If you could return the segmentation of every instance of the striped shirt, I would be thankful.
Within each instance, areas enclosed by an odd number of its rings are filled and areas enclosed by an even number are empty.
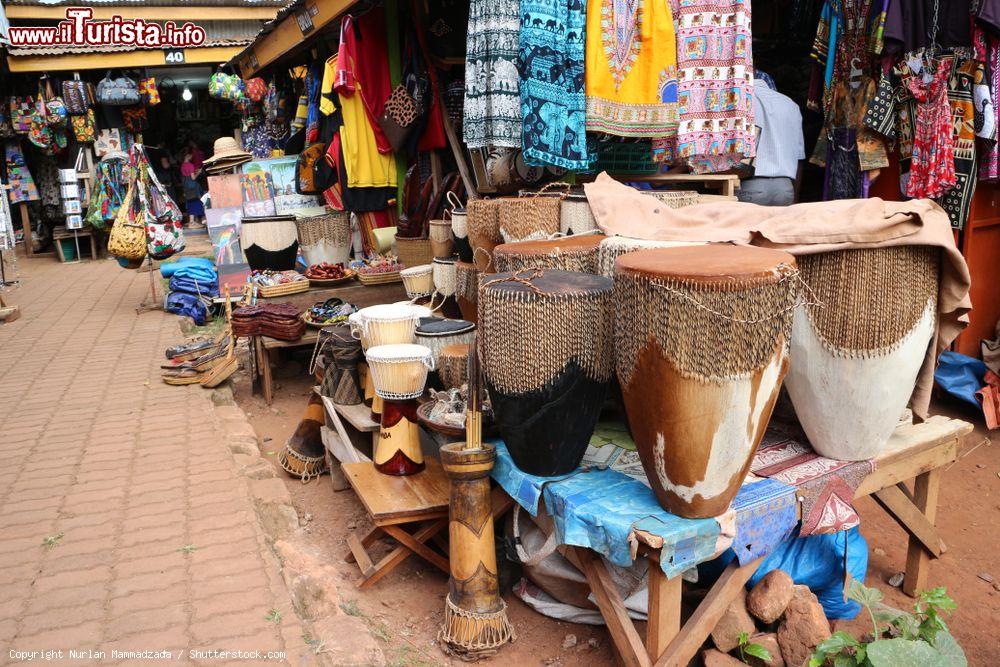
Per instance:
[[[755,177],[787,177],[795,180],[798,170],[798,162],[805,159],[804,142],[801,111],[796,103],[788,97],[768,87],[764,81],[756,78],[754,88],[754,110],[755,124],[760,128],[755,163]]]

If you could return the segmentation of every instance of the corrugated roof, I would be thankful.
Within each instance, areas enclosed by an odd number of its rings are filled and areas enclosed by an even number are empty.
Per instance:
[[[163,50],[161,46],[153,47],[143,47],[135,45],[93,45],[89,46],[77,45],[37,46],[19,46],[7,45],[8,54],[15,57],[53,55],[125,52],[141,50]],[[191,48],[222,47],[236,47],[248,45],[251,40],[245,39],[216,39],[206,41],[198,47],[187,47]]]
[[[4,4],[11,6],[15,5],[24,6],[98,6],[107,7],[141,5],[145,6],[176,7],[224,6],[281,7],[287,4],[287,0],[89,0],[82,2],[78,0],[5,0]]]

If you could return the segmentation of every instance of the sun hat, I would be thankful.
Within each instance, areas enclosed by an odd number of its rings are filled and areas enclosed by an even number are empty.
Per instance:
[[[204,165],[210,166],[223,161],[238,164],[252,159],[252,155],[248,152],[242,150],[234,137],[228,136],[224,136],[217,139],[214,143],[212,156],[204,161]]]

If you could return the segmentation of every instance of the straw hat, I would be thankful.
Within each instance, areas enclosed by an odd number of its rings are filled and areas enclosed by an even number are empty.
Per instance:
[[[204,161],[204,166],[209,167],[225,161],[230,167],[243,163],[252,159],[252,155],[241,149],[235,138],[230,136],[225,136],[217,139],[214,143],[212,156]]]

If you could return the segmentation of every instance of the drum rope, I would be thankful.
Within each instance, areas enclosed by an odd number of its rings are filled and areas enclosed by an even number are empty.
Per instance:
[[[541,278],[544,274],[542,269],[534,268],[530,269],[524,269],[514,272],[508,277],[503,276],[486,281],[481,284],[480,289],[484,289],[495,284],[512,283],[516,283],[524,285],[533,292],[538,295],[544,297],[550,296],[531,282],[536,279]],[[530,271],[532,273],[525,278],[519,275]]]

